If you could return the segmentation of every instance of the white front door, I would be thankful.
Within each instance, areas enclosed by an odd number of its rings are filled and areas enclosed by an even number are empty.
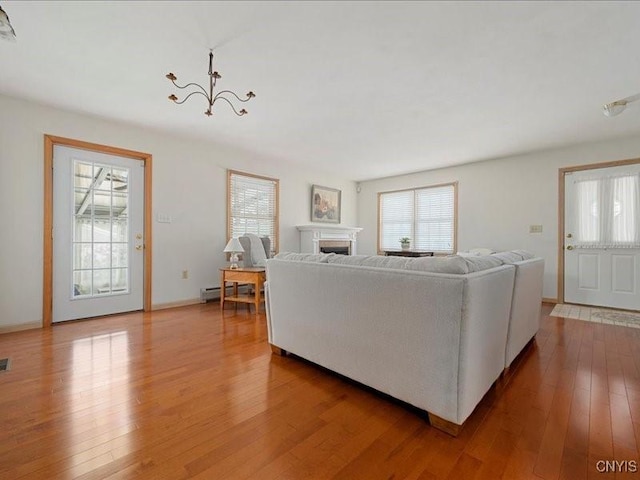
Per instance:
[[[53,161],[53,322],[139,310],[143,309],[144,241],[144,161],[55,145]]]
[[[635,310],[640,310],[640,164],[570,172],[565,172],[565,187],[564,296],[565,302]]]

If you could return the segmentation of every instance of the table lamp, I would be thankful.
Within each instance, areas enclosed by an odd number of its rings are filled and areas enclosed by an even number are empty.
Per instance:
[[[223,251],[226,253],[230,253],[230,267],[228,268],[234,269],[238,269],[238,253],[245,252],[238,238],[235,237],[230,239]]]

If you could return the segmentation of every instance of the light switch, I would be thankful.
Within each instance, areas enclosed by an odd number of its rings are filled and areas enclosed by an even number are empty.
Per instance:
[[[543,231],[543,226],[541,225],[530,225],[529,229],[529,233],[542,233]]]
[[[157,214],[156,219],[158,223],[171,223],[172,221],[172,219],[170,215],[164,214]]]

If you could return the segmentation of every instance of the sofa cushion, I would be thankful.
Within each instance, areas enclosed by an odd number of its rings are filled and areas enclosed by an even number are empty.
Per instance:
[[[491,255],[502,260],[506,264],[513,264],[521,261],[531,259],[536,257],[533,253],[523,250],[514,250],[510,251],[499,252]]]
[[[328,263],[329,258],[336,255],[333,253],[326,254],[324,253],[316,254],[306,253],[282,252],[277,254],[274,258],[282,260],[293,261],[301,261],[323,263]]]
[[[513,253],[517,254],[522,256],[522,260],[526,260],[534,258],[535,256],[534,254],[525,250],[512,250]]]
[[[361,265],[365,266],[374,267],[397,269],[405,269],[408,260],[408,258],[393,256],[370,256],[362,261]]]
[[[487,248],[473,248],[468,250],[470,251],[468,252],[476,254],[479,256],[484,256],[489,255],[496,252],[494,250]]]
[[[523,260],[522,256],[516,253],[509,251],[503,251],[505,252],[500,252],[492,254],[492,256],[501,260],[505,264],[512,264]]]
[[[492,255],[485,256],[465,257],[464,260],[467,264],[469,273],[481,271],[500,266],[505,263],[499,258]]]
[[[328,259],[328,263],[344,264],[351,265],[361,265],[363,261],[370,257],[367,255],[335,255]]]
[[[345,255],[336,255],[329,259],[329,263],[334,263],[350,265],[397,269],[404,269],[408,260],[407,258],[402,257],[375,255],[371,256],[365,255],[353,255],[349,256]]]
[[[405,268],[409,270],[439,273],[462,274],[469,273],[469,268],[464,258],[457,255],[452,255],[445,257],[424,257],[408,259]]]

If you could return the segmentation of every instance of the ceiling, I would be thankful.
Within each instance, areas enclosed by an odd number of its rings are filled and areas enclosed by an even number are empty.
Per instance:
[[[0,41],[0,93],[107,118],[238,147],[283,162],[330,171],[354,180],[364,180],[640,133],[640,102],[631,104],[623,114],[609,119],[602,114],[602,104],[640,93],[640,2],[277,2],[67,1],[0,1],[17,32],[17,43]],[[252,89],[258,97],[243,105],[250,114],[239,118],[225,105],[216,103],[213,117],[205,117],[206,101],[198,95],[179,107],[166,99],[170,93],[180,94],[164,76],[171,71],[183,82],[207,83],[209,47],[215,50],[214,68],[223,75],[217,86],[243,94]]]

